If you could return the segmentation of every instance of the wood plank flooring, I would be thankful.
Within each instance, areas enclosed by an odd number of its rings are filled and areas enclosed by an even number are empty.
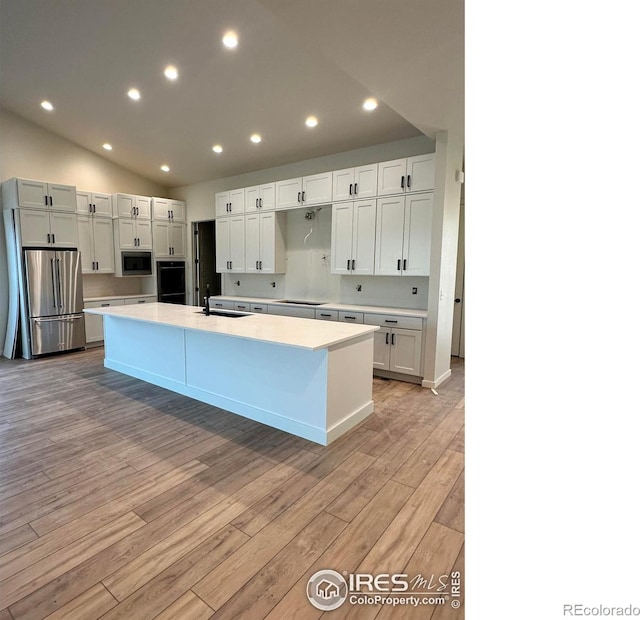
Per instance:
[[[329,447],[324,447],[103,368],[103,348],[37,360],[0,360],[0,620],[73,619],[184,620],[195,619],[311,619],[325,615],[306,600],[306,585],[313,572],[329,568],[342,572],[403,573],[440,576],[456,569],[462,573],[462,604],[464,600],[464,362],[454,357],[451,379],[438,388],[438,395],[413,384],[373,378],[375,413]],[[455,620],[464,618],[464,606],[391,607],[382,605],[357,606],[346,602],[330,618],[426,618]]]

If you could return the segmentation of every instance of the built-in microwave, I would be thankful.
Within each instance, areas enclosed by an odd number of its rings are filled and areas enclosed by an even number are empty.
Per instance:
[[[123,251],[121,255],[122,265],[122,276],[141,275],[152,275],[152,253],[149,251]]]

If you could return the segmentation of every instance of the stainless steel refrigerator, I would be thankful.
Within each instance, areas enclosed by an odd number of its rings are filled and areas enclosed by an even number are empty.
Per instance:
[[[83,307],[83,298],[80,253],[76,250],[34,250],[24,249],[24,260],[26,297],[31,349],[32,356],[81,348],[86,345]]]

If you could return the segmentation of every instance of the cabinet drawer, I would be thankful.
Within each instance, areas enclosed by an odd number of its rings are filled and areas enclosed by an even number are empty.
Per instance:
[[[315,309],[315,319],[321,320],[338,321],[338,310],[327,310]]]
[[[234,302],[234,310],[238,310],[249,311],[250,309],[250,303],[246,302]]]
[[[364,316],[364,323],[370,325],[375,325],[385,327],[391,327],[418,330],[423,330],[422,318],[418,317],[413,317],[367,313]]]
[[[92,301],[84,302],[84,308],[96,308],[117,306],[124,305],[126,301],[122,298],[113,298],[100,301]]]
[[[250,306],[251,312],[260,313],[267,313],[267,305],[265,304],[256,304],[252,303]]]
[[[142,296],[140,297],[124,299],[124,305],[132,305],[137,304],[152,303],[156,301],[155,297],[149,296]]]
[[[215,300],[211,297],[210,304],[210,308],[219,308],[233,310],[234,308],[234,301],[229,301]]]
[[[315,309],[311,308],[282,306],[274,305],[269,305],[269,314],[302,318],[306,318],[315,319]]]
[[[359,323],[364,323],[364,314],[360,312],[339,311],[338,320],[342,322]]]

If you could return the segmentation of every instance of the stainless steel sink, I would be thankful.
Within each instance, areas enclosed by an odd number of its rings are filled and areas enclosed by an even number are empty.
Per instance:
[[[325,302],[304,301],[296,300],[278,300],[277,303],[283,303],[300,305],[315,306],[324,305]]]
[[[249,313],[245,313],[227,310],[211,309],[209,315],[214,316],[232,318],[239,318],[251,315]],[[202,310],[196,313],[206,315],[206,313]]]

